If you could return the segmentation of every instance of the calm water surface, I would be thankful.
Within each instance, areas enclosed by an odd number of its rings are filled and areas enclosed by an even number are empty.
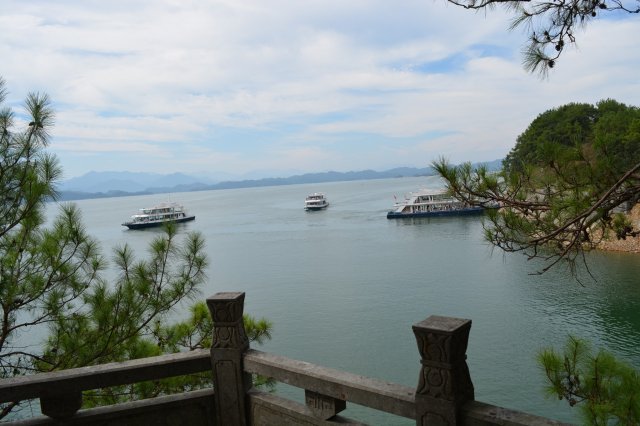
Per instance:
[[[409,386],[417,385],[420,358],[410,326],[434,314],[473,319],[467,357],[478,400],[566,421],[578,422],[574,413],[561,402],[543,397],[543,378],[535,363],[535,354],[542,346],[563,345],[567,334],[588,338],[640,368],[640,255],[601,253],[590,257],[590,266],[598,281],[584,279],[583,286],[568,277],[564,269],[540,275],[529,275],[537,268],[521,256],[494,251],[483,241],[481,217],[387,220],[385,216],[396,196],[424,187],[439,187],[436,178],[392,179],[199,192],[78,201],[89,233],[101,241],[105,254],[115,245],[130,244],[141,257],[158,230],[131,231],[119,225],[138,209],[168,200],[181,202],[196,216],[196,220],[180,227],[181,232],[198,231],[204,235],[211,264],[202,297],[221,291],[246,291],[246,312],[274,321],[274,338],[260,349]],[[344,414],[372,424],[415,424],[407,420],[375,413],[351,404]],[[332,205],[325,211],[305,212],[302,207],[306,193],[324,191]],[[302,401],[303,391],[281,385],[279,391]]]

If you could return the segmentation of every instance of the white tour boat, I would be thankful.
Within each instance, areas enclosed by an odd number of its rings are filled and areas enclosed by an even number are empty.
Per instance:
[[[183,206],[177,203],[163,203],[153,207],[140,209],[139,213],[131,216],[131,220],[121,224],[131,229],[140,229],[158,226],[162,225],[168,222],[179,223],[190,221],[195,219],[195,215],[189,215],[185,210]]]
[[[329,203],[324,193],[314,193],[308,195],[305,200],[305,204],[304,207],[306,211],[313,210],[320,210],[325,208],[329,206]]]
[[[446,191],[440,190],[433,191],[429,190],[422,190],[415,192],[408,193],[403,201],[396,202],[392,210],[387,213],[387,218],[425,217],[480,214],[484,211],[484,207],[470,205],[464,202],[458,200],[446,193]]]

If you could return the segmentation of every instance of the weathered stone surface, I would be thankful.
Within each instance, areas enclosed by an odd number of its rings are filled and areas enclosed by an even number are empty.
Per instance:
[[[328,426],[337,424],[355,426],[365,426],[364,424],[356,421],[339,416],[335,416],[329,421],[317,418],[309,408],[303,405],[273,394],[256,391],[250,391],[250,402],[251,424],[254,426]]]
[[[474,399],[474,390],[466,360],[466,352],[471,324],[471,320],[437,316],[432,316],[421,322],[416,324],[413,328],[421,358],[422,366],[415,395],[417,425],[425,426],[451,426],[462,424],[461,409],[463,404]]]
[[[319,393],[308,390],[305,390],[305,404],[311,411],[315,417],[325,420],[328,420],[346,408],[346,401],[323,395]]]
[[[40,417],[11,423],[16,426],[39,426],[50,425],[81,426],[145,426],[149,425],[160,426],[215,426],[215,416],[213,412],[213,389],[201,390],[131,402],[79,411],[74,417],[61,421],[55,420],[45,417]]]
[[[219,425],[232,426],[244,426],[248,424],[248,409],[246,399],[246,395],[251,387],[251,376],[243,371],[243,357],[245,352],[249,347],[249,343],[245,333],[243,319],[244,293],[219,293],[206,300],[214,322],[213,340],[211,351],[211,362],[215,394],[215,404],[216,420]]]
[[[60,394],[77,390],[89,390],[104,387],[114,386],[144,381],[195,373],[210,370],[211,366],[210,352],[204,349],[189,352],[164,355],[160,356],[72,369],[10,378],[0,380],[0,402],[8,402],[16,400],[34,399],[53,394]]]
[[[78,391],[69,391],[71,392],[61,393],[40,398],[41,412],[47,416],[56,419],[63,419],[71,417],[82,407],[82,392]]]
[[[411,419],[415,419],[414,388],[362,376],[272,354],[251,349],[245,354],[244,365],[246,371],[270,377],[287,384],[335,398],[344,400]]]
[[[464,417],[464,426],[491,426],[495,425],[512,426],[570,426],[571,424],[565,423],[542,417],[518,411],[492,405],[476,401],[470,401],[463,407]]]

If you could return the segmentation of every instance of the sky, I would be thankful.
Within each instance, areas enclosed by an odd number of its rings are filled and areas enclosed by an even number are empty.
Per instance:
[[[363,170],[384,170],[399,166],[424,167],[442,156],[454,163],[503,159],[532,120],[543,111],[571,102],[595,103],[606,97],[640,107],[640,51],[637,47],[640,19],[635,15],[597,20],[577,33],[577,47],[569,46],[546,80],[523,69],[521,52],[528,36],[523,29],[509,30],[510,16],[498,9],[486,12],[467,11],[441,0],[197,0],[54,0],[3,0],[0,16],[0,71],[9,92],[7,103],[19,113],[28,92],[47,92],[57,113],[49,150],[57,155],[67,179],[92,171],[178,172],[224,178],[282,176],[311,172]]]

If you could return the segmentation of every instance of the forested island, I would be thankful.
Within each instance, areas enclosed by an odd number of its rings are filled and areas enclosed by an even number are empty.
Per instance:
[[[450,190],[460,198],[472,202],[477,199],[499,203],[503,208],[488,215],[490,224],[486,227],[486,237],[493,244],[507,251],[522,252],[530,258],[540,258],[548,262],[546,270],[561,261],[568,261],[571,267],[584,251],[595,248],[637,251],[640,227],[636,205],[640,197],[640,109],[607,98],[594,105],[583,103],[572,103],[549,110],[539,115],[517,139],[516,144],[505,158],[502,171],[496,175],[485,168],[468,165],[452,167],[444,159],[434,163],[434,167],[447,182]]]

